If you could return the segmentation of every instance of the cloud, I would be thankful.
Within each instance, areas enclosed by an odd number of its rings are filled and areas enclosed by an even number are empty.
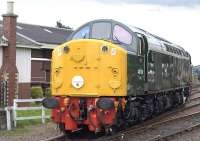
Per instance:
[[[200,26],[200,17],[199,19],[200,11],[200,0],[196,1],[192,0],[184,1],[186,0],[165,0],[161,1],[155,0],[131,0],[84,0],[59,0],[59,2],[51,0],[29,0],[31,1],[23,0],[15,0],[15,6],[14,11],[19,16],[17,20],[20,22],[43,25],[51,26],[55,26],[57,20],[61,20],[63,24],[71,26],[75,29],[80,26],[89,21],[96,19],[112,19],[135,26],[139,27],[148,31],[149,32],[164,38],[183,47],[191,54],[192,58],[192,62],[195,66],[200,64],[200,59],[199,55],[200,49],[199,35],[200,31],[199,24]],[[6,0],[0,0],[1,5],[0,12],[1,16],[6,10]]]
[[[166,6],[183,6],[188,7],[200,5],[200,0],[96,0],[96,1],[104,3],[118,4],[118,3],[122,4],[120,3],[137,4],[152,4]]]

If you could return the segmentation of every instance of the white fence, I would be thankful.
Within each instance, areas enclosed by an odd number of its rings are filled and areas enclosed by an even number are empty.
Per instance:
[[[31,102],[29,103],[34,102],[40,102],[44,99],[14,99],[13,108],[13,113],[14,127],[18,126],[17,125],[17,121],[22,120],[38,119],[41,119],[42,123],[45,123],[45,119],[48,118],[50,118],[50,116],[45,115],[45,108],[43,106],[31,107],[18,107],[18,103],[26,103]],[[17,111],[23,111],[26,110],[41,110],[41,116],[31,116],[31,115],[27,117],[28,116],[24,117],[17,117]]]

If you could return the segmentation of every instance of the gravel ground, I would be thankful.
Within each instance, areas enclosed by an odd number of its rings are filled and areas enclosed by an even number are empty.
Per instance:
[[[194,130],[190,132],[187,132],[184,134],[176,136],[170,139],[170,141],[200,141],[200,129],[196,129],[198,130]]]
[[[199,112],[200,110],[200,105],[193,107],[189,109],[188,109],[178,112],[175,114],[168,117],[165,118],[167,119],[168,118],[179,117],[185,115],[191,114],[197,112]],[[193,102],[186,104],[185,108],[186,107],[189,107],[193,105],[198,104],[200,103],[200,101],[193,101]]]
[[[200,97],[200,91],[196,91],[198,92],[193,94],[190,96],[190,99],[192,99]]]
[[[148,130],[143,133],[130,135],[126,138],[131,139],[131,141],[146,141],[156,137],[157,136],[167,135],[174,132],[175,131],[183,129],[198,123],[200,122],[200,113],[199,115],[190,117],[183,120],[173,121],[169,123],[165,123],[165,124],[158,126],[160,127],[155,127]]]
[[[197,87],[192,89],[192,94],[196,94],[199,90],[200,92],[200,87]]]
[[[58,135],[60,134],[59,130],[56,127],[56,125],[50,122],[49,123],[37,125],[31,126],[29,126],[24,129],[19,130],[19,129],[12,131],[0,131],[0,141],[37,141]]]

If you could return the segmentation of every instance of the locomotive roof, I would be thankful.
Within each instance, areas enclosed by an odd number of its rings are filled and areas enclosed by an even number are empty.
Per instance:
[[[163,38],[156,35],[150,33],[140,28],[128,25],[129,24],[124,24],[120,22],[116,21],[112,19],[99,19],[97,20],[91,21],[85,24],[79,28],[76,30],[78,30],[87,25],[98,22],[109,22],[113,24],[113,25],[117,24],[121,26],[122,26],[128,30],[129,30],[130,33],[134,34],[134,33],[138,34],[142,34],[145,35],[148,40],[148,45],[150,50],[160,51],[161,52],[169,54],[175,56],[180,57],[178,56],[185,58],[190,58],[190,56],[188,52],[186,51],[181,47],[180,46],[173,43]],[[71,38],[73,34],[72,34],[70,38],[69,39]]]
[[[157,40],[157,42],[161,42],[165,44],[170,45],[178,49],[185,51],[183,48],[173,43],[172,43],[169,41],[163,38],[156,35],[152,34],[147,31],[144,30],[140,28],[129,25],[127,26],[134,32],[143,34],[149,38],[153,38]]]
[[[148,40],[149,46],[150,49],[158,51],[157,50],[168,52],[172,55],[172,54],[176,54],[178,56],[183,56],[187,58],[190,57],[189,53],[186,51],[180,46],[170,42],[170,41],[167,40],[163,38],[156,35],[150,33],[140,28],[128,25],[127,25],[133,32],[142,34],[146,36]]]
[[[139,33],[145,35],[147,37],[149,46],[150,49],[153,50],[164,52],[168,52],[168,54],[176,56],[181,56],[185,58],[186,56],[186,58],[190,57],[189,53],[182,48],[182,47],[171,42],[163,38],[153,34],[149,33],[149,32],[137,27],[126,24],[124,24],[120,22],[116,21],[112,19],[99,19],[101,20],[96,20],[91,22],[108,21],[114,24],[118,24],[128,28],[131,31],[135,33]]]

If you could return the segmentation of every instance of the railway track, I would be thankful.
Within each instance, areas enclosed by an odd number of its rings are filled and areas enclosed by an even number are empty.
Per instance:
[[[167,141],[174,137],[178,135],[184,134],[186,132],[190,132],[196,129],[200,128],[200,123],[198,123],[196,124],[191,126],[184,129],[179,130],[175,132],[164,136],[160,136],[160,135],[148,141]]]
[[[149,120],[145,122],[141,125],[137,125],[124,131],[120,132],[117,134],[113,136],[107,137],[105,137],[99,140],[114,140],[112,141],[119,140],[128,140],[127,136],[129,136],[132,134],[138,134],[143,133],[148,130],[158,127],[161,125],[167,124],[174,121],[184,120],[185,118],[189,118],[198,115],[200,115],[200,110],[197,109],[200,109],[200,95],[199,96],[189,100],[189,102],[184,105],[186,106],[182,106],[177,109],[173,110],[163,114],[158,117],[151,120]],[[173,116],[173,115],[178,113],[183,113],[182,115],[178,114],[180,116]],[[196,112],[189,112],[189,114],[183,114],[186,113],[191,110]],[[179,134],[180,131],[178,131],[173,133],[176,134],[174,135]],[[156,136],[155,140],[160,138]],[[198,124],[194,126],[195,127],[199,127],[200,125],[198,126],[197,126]],[[187,129],[186,127],[185,131],[189,130],[189,128]],[[172,133],[169,135],[171,136],[174,134]],[[193,130],[193,126],[191,127]],[[200,91],[197,92],[200,93]],[[194,110],[195,108],[196,110],[196,111]],[[166,138],[168,138],[167,135]],[[165,138],[164,136],[163,140]],[[183,131],[184,133],[184,128]],[[199,108],[197,108],[198,106]]]
[[[138,135],[143,133],[152,129],[159,128],[159,126],[161,126],[169,124],[173,122],[179,121],[184,121],[185,119],[189,119],[195,117],[195,116],[199,116],[199,121],[200,119],[200,110],[198,110],[196,111],[193,109],[200,109],[200,94],[199,93],[199,98],[198,96],[195,96],[188,101],[184,106],[181,106],[178,108],[163,114],[155,118],[148,120],[141,124],[131,127],[124,131],[119,132],[115,135],[109,136],[102,136],[96,139],[88,139],[79,137],[71,138],[66,138],[63,134],[56,137],[54,137],[41,141],[74,141],[78,140],[85,141],[93,140],[100,141],[105,141],[109,140],[116,141],[121,140],[119,141],[125,140],[123,141],[128,141],[132,135]],[[151,138],[147,141],[152,141],[167,140],[170,138],[185,132],[193,130],[200,127],[200,123],[196,123],[196,124],[187,127],[165,135],[157,135]],[[198,87],[197,87],[193,89],[192,96],[195,95],[197,95],[200,91],[200,90],[197,90]],[[187,112],[189,111],[194,111],[196,112]],[[183,113],[182,115],[178,113]],[[190,114],[185,114],[185,113],[189,113]]]
[[[192,90],[193,90],[200,87],[200,84],[193,84],[192,86]]]
[[[191,100],[197,98],[199,98],[200,96],[200,92],[199,91],[197,92],[192,94],[189,98]]]
[[[169,118],[165,120],[159,121],[148,125],[144,125],[144,126],[138,128],[132,129],[129,130],[129,128],[127,131],[121,132],[113,136],[107,137],[103,138],[105,139],[100,139],[99,141],[103,140],[105,141],[109,140],[110,141],[128,140],[128,136],[142,133],[146,132],[148,130],[156,128],[162,125],[165,125],[171,122],[172,122],[188,119],[192,117],[199,116],[199,120],[200,118],[200,110],[199,112],[195,112],[191,114],[187,114],[183,116],[173,117]],[[159,136],[160,138],[162,137],[160,136]],[[186,128],[185,130],[187,130]],[[156,138],[158,138],[157,136]]]
[[[39,141],[65,141],[66,138],[64,134],[60,134],[62,135],[59,135],[52,137],[42,140]]]

